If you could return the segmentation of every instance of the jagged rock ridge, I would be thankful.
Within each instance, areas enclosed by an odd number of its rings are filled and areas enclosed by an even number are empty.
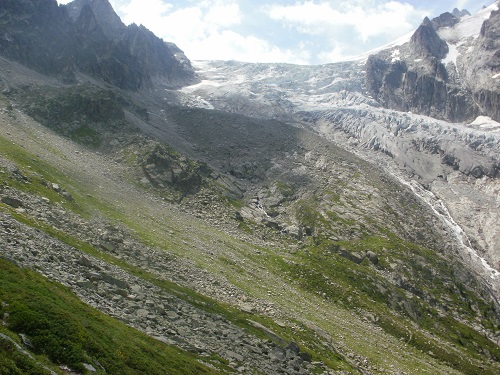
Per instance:
[[[127,27],[122,23],[107,0],[89,1],[76,1],[65,6],[58,6],[56,0],[46,0],[38,1],[23,0],[7,4],[4,12],[0,16],[2,20],[0,46],[0,52],[3,56],[20,62],[42,73],[62,76],[69,82],[75,80],[75,72],[79,71],[102,79],[111,84],[124,89],[135,90],[152,87],[155,83],[170,87],[177,87],[196,82],[196,77],[189,61],[175,45],[165,43],[144,27],[135,25]],[[26,22],[31,26],[27,29]]]

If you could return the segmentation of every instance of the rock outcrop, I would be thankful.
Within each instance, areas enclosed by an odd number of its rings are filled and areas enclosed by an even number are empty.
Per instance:
[[[183,197],[187,195],[196,193],[201,189],[204,177],[208,176],[211,172],[205,164],[186,159],[167,147],[157,144],[154,148],[144,156],[141,165],[144,174],[149,182],[157,187],[174,189]]]
[[[434,24],[426,17],[422,23],[412,36],[411,38],[409,47],[411,52],[422,58],[432,58],[441,59],[445,57],[449,51],[448,47],[445,41],[440,38],[436,31]]]
[[[454,8],[452,12],[452,15],[459,18],[467,16],[471,16],[470,12],[465,9],[460,10],[456,8]]]
[[[121,21],[120,17],[116,14],[108,0],[74,0],[66,5],[69,15],[72,19],[74,21],[78,20],[84,7],[89,6],[96,18],[97,22],[101,27],[106,37],[112,40],[119,40],[128,27]]]

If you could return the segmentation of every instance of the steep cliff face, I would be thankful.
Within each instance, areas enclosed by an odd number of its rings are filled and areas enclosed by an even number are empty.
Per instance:
[[[76,51],[78,57],[77,62],[78,68],[84,72],[101,78],[105,81],[111,84],[124,89],[136,90],[142,87],[145,80],[147,80],[146,72],[141,70],[139,61],[130,52],[128,46],[123,43],[117,43],[107,38],[93,11],[88,4],[82,8],[79,16],[74,23],[79,47]]]
[[[399,49],[390,51],[383,51],[368,58],[366,65],[367,78],[366,78],[367,88],[371,95],[385,107],[405,111],[409,111],[439,118],[445,118],[455,121],[461,121],[473,114],[464,109],[469,108],[466,98],[458,93],[458,87],[450,78],[441,60],[448,54],[449,50],[447,43],[439,37],[432,23],[427,17],[421,25],[412,36],[410,41]]]
[[[75,0],[66,5],[70,17],[75,21],[79,18],[83,8],[86,6],[90,7],[95,15],[97,21],[102,28],[105,35],[112,40],[119,39],[126,29],[126,26],[115,12],[108,0]]]
[[[449,51],[449,49],[445,41],[440,38],[436,32],[434,24],[426,17],[422,23],[412,36],[410,42],[410,51],[422,58],[432,58],[441,59],[445,57]]]
[[[449,81],[445,67],[433,56],[421,57],[418,65],[413,62],[397,60],[391,61],[389,56],[383,53],[370,56],[366,64],[367,77],[366,82],[369,93],[384,107],[404,111],[409,111],[437,118],[447,119],[453,122],[461,121],[474,116],[469,99],[461,92],[460,87]]]
[[[132,23],[125,31],[119,44],[123,44],[137,62],[139,70],[143,75],[141,83],[141,87],[149,87],[159,83],[169,86],[177,87],[196,82],[196,77],[189,61],[175,44],[167,44],[142,25],[138,26]]]
[[[479,29],[486,11],[478,17],[458,18],[462,14],[467,16],[468,12],[445,13],[431,20],[426,18],[412,36],[408,43],[370,56],[366,64],[366,82],[368,91],[383,107],[404,111],[409,111],[453,122],[470,121],[480,115],[488,116],[496,120],[500,119],[500,115],[498,106],[500,89],[498,76],[500,51],[499,40],[499,27],[500,19],[499,12],[490,10],[491,15]],[[477,34],[474,30],[477,24]]]
[[[479,36],[471,53],[458,61],[459,69],[464,71],[466,81],[472,93],[473,98],[481,113],[485,113],[496,120],[500,121],[500,10],[492,12],[490,18],[483,23]]]
[[[133,25],[126,27],[115,13],[107,0],[77,0],[65,6],[58,6],[56,0],[23,0],[18,2],[7,2],[0,15],[0,54],[45,74],[62,76],[68,81],[74,80],[74,72],[79,71],[94,76],[120,88],[134,90],[151,88],[155,83],[170,87],[178,87],[196,82],[196,76],[189,61],[175,45],[167,44],[144,27]]]
[[[71,75],[75,61],[74,56],[75,34],[65,8],[59,7],[56,0],[42,0],[38,1],[24,0],[17,1],[3,1],[0,16],[0,54],[5,57],[19,62],[44,74],[56,74]]]
[[[89,18],[88,12],[92,13],[96,24],[100,26],[103,35],[99,39],[105,38],[114,53],[102,53],[104,60],[103,64],[104,76],[114,84],[123,88],[151,88],[154,83],[174,87],[179,87],[196,82],[196,77],[189,61],[175,44],[166,42],[156,36],[143,25],[138,26],[134,24],[127,26],[121,21],[107,0],[75,0],[67,5],[70,16],[76,23],[80,23],[82,18]],[[117,62],[116,56],[120,57]]]

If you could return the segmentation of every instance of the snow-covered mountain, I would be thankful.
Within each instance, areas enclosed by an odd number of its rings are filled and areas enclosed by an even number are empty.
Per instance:
[[[198,84],[182,89],[177,99],[183,105],[234,112],[254,117],[277,118],[302,127],[308,127],[327,138],[362,155],[366,159],[384,165],[407,182],[416,181],[447,207],[452,219],[463,228],[468,249],[463,254],[468,258],[470,248],[488,261],[487,269],[500,269],[500,201],[500,125],[498,115],[500,86],[500,52],[497,35],[500,16],[499,1],[473,15],[463,12],[446,13],[432,20],[426,19],[415,32],[369,55],[342,62],[318,66],[301,66],[282,64],[254,64],[231,61],[198,61],[193,64],[203,80]]]

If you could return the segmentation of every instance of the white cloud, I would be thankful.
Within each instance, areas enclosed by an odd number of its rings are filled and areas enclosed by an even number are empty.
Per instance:
[[[310,61],[308,55],[303,51],[294,51],[287,49],[281,49],[272,45],[267,41],[252,35],[243,35],[236,32],[233,28],[242,23],[243,15],[238,4],[234,1],[212,0],[198,1],[195,6],[177,8],[160,0],[149,0],[146,8],[142,0],[130,0],[119,5],[115,0],[115,9],[124,23],[129,24],[133,22],[143,24],[157,35],[165,40],[175,42],[186,54],[191,60],[206,59],[234,60],[260,62],[281,62],[285,61],[304,64]]]
[[[168,14],[168,12],[172,9],[173,5],[160,0],[148,0],[146,7],[144,0],[132,0],[123,4],[118,4],[116,11],[119,12],[122,20],[126,24],[132,24],[130,23],[142,24],[154,33],[156,34],[161,33],[164,27],[164,19]]]
[[[218,28],[227,28],[230,26],[236,25],[241,23],[242,15],[238,4],[235,3],[229,4],[216,3],[215,5],[208,5],[206,14],[204,18],[204,22]]]
[[[299,64],[307,64],[310,60],[309,54],[304,50],[295,51],[288,49],[284,50],[270,44],[265,40],[252,36],[243,36],[233,31],[225,30],[221,32],[211,33],[207,38],[198,40],[189,46],[193,50],[190,55],[194,60],[199,59],[212,59],[248,61],[255,62],[287,62]]]
[[[374,12],[364,13],[361,16],[361,21],[354,24],[355,29],[359,31],[362,40],[366,40],[372,36],[385,35],[390,36],[395,38],[400,36],[413,29],[412,23],[415,19],[420,20],[424,18],[428,13],[422,11],[418,11],[412,6],[408,4],[392,1],[382,5]]]
[[[398,37],[412,29],[412,21],[416,19],[423,19],[427,12],[415,9],[412,5],[395,1],[384,2],[368,1],[350,1],[338,2],[335,8],[331,2],[322,1],[318,2],[309,0],[291,5],[276,5],[265,8],[270,18],[281,21],[290,27],[296,28],[300,32],[316,35],[335,36],[343,36],[338,34],[340,30],[344,31],[348,28],[353,31],[358,39],[364,42],[371,38],[382,36]]]
[[[296,0],[288,2],[279,1],[280,5],[268,5],[264,7],[258,4],[278,4],[273,0],[260,0],[253,3],[248,0],[109,0],[115,10],[125,24],[142,24],[164,40],[176,43],[190,59],[230,59],[253,62],[285,62],[302,64],[331,62],[364,52],[389,42],[414,29],[423,18],[432,12],[417,9],[406,2],[417,0]],[[70,0],[59,0],[61,4]],[[461,3],[467,0],[454,0]]]
[[[345,51],[345,49],[340,43],[336,42],[332,42],[330,47],[320,52],[317,57],[317,60],[324,63],[336,61],[339,61],[345,58],[347,54]]]

